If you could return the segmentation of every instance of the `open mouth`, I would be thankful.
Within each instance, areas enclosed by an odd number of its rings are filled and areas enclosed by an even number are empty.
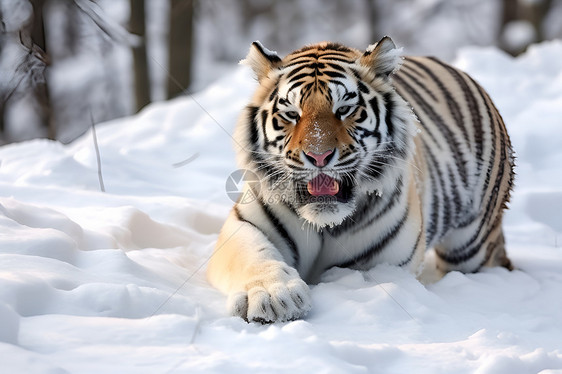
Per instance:
[[[352,186],[351,181],[346,178],[339,180],[322,173],[321,173],[303,185],[299,186],[298,191],[300,201],[306,204],[313,203],[333,203],[337,202],[344,203],[348,202],[351,198],[352,194]]]

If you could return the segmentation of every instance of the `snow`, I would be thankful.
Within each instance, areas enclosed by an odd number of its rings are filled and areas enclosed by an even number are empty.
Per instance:
[[[400,268],[382,265],[366,273],[332,268],[312,290],[313,310],[305,320],[265,326],[250,324],[226,314],[225,297],[207,283],[204,271],[218,233],[232,203],[224,189],[229,175],[236,170],[231,134],[237,115],[256,86],[247,67],[239,68],[199,94],[149,106],[138,115],[96,126],[106,193],[100,191],[92,131],[67,146],[42,139],[0,147],[0,354],[3,373],[223,373],[227,372],[364,373],[562,373],[562,195],[562,64],[562,42],[551,42],[535,46],[516,60],[494,49],[465,49],[460,52],[456,64],[470,72],[490,92],[506,121],[517,155],[517,184],[505,222],[508,252],[518,270],[510,272],[496,267],[476,274],[449,273],[440,281],[424,284]]]

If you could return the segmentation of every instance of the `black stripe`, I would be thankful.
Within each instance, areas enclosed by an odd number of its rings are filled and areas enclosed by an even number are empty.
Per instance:
[[[375,115],[376,122],[375,123],[375,127],[376,131],[379,131],[380,125],[380,111],[379,104],[377,96],[374,96],[373,98],[368,101],[371,108],[372,108]]]
[[[372,225],[377,221],[385,214],[389,212],[396,204],[400,199],[403,193],[402,186],[403,188],[403,181],[401,177],[396,181],[396,187],[392,193],[388,198],[379,198],[380,200],[385,202],[385,204],[380,206],[377,212],[370,218],[364,222],[357,222],[351,234],[356,234]]]
[[[298,267],[300,259],[299,253],[296,244],[287,231],[284,226],[280,221],[263,201],[261,201],[261,206],[263,211],[269,220],[280,236],[285,242],[286,245],[288,246],[292,253],[294,261],[294,266]]]
[[[279,131],[283,130],[283,127],[279,125],[279,120],[275,117],[272,118],[272,123],[274,130]]]
[[[358,83],[358,87],[359,91],[364,92],[362,93],[368,94],[370,92],[366,85],[360,81]]]
[[[292,83],[296,81],[300,80],[304,78],[308,78],[313,76],[313,74],[309,73],[302,73],[297,75],[296,75],[289,80],[288,79],[288,83]]]
[[[248,220],[243,217],[238,206],[239,205],[234,205],[234,206],[233,210],[237,219],[242,222],[247,223],[257,228],[261,231],[255,224]]]
[[[325,64],[327,65],[333,69],[342,72],[346,73],[346,69],[343,67],[337,64],[328,62]]]
[[[292,84],[288,90],[287,92],[291,92],[294,89],[300,86],[307,81],[302,80],[304,81],[298,81]]]
[[[367,111],[363,108],[361,108],[362,110],[360,116],[355,121],[355,123],[363,123],[368,117]]]
[[[278,92],[278,86],[276,86],[274,90],[272,92],[269,97],[269,101],[273,101]]]
[[[421,124],[424,131],[422,134],[422,136],[426,135],[430,137],[433,142],[438,149],[443,149],[435,137],[431,128],[424,125],[424,123],[419,115],[417,110],[412,106],[415,104],[406,99],[407,95],[412,93],[411,92],[415,89],[411,86],[404,80],[399,76],[394,76],[395,82],[399,84],[395,86],[402,97],[412,108],[417,117]],[[401,94],[400,91],[405,91]]]
[[[262,131],[264,140],[263,145],[263,150],[266,151],[267,151],[268,144],[270,143],[270,142],[267,135],[266,128],[267,122],[267,118],[268,114],[266,110],[263,110],[261,114],[262,120]]]
[[[301,89],[301,100],[300,98],[301,105],[309,98],[313,91],[314,86],[315,88],[315,84],[316,83],[312,82],[307,84]]]
[[[489,243],[486,249],[486,254],[479,267],[479,268],[489,261],[492,255],[495,251],[498,246],[503,246],[505,242],[505,240],[503,236],[503,233],[500,229],[500,232],[498,236],[493,242],[489,242]],[[501,225],[501,221],[498,220],[497,224]],[[503,264],[500,266],[508,267],[509,270],[509,267]],[[496,228],[495,226],[494,229]]]
[[[249,133],[250,131],[249,138],[250,142],[254,147],[258,145],[257,144],[259,140],[259,135],[257,129],[257,119],[256,119],[259,108],[260,107],[251,106],[247,106],[248,112],[248,121],[250,125],[249,128]]]
[[[296,56],[295,59],[300,59],[307,58],[313,60],[317,59],[318,57],[319,56],[317,51],[314,51],[312,52]],[[297,51],[292,54],[297,54],[300,52],[298,51]],[[303,51],[305,50],[300,50]]]
[[[392,138],[394,134],[394,125],[392,119],[392,118],[394,111],[395,104],[393,100],[393,93],[389,92],[388,92],[383,95],[383,98],[386,112],[385,119],[388,135]]]
[[[287,64],[283,65],[283,67],[284,69],[290,67],[302,64],[308,64],[315,60],[311,59],[309,59],[305,58],[301,59],[300,57]]]
[[[263,130],[265,136],[265,127],[267,122],[268,114],[267,110],[263,110],[261,113],[261,117]]]
[[[340,81],[336,80],[335,80],[328,82],[342,87],[345,89],[347,89],[346,85]],[[317,82],[320,84],[325,84],[325,82]]]
[[[345,58],[349,57],[347,53],[351,51],[348,47],[342,48],[332,48],[328,47],[326,48],[319,48],[320,51],[324,51],[319,54],[319,58],[330,57],[335,56]],[[340,53],[340,52],[344,52],[345,53]]]
[[[438,213],[438,224],[435,235],[440,238],[445,234],[450,223],[449,218],[451,208],[451,204],[448,192],[447,191],[447,186],[441,169],[440,164],[435,156],[429,148],[426,148],[426,154],[430,159],[428,163],[433,169],[437,178],[439,184],[440,190],[440,194],[433,197],[437,200],[441,200],[439,205],[443,207]]]
[[[331,91],[327,89],[325,94],[327,95],[327,99],[330,104],[334,103],[333,102],[333,99]]]
[[[314,62],[309,66],[310,68],[315,70],[315,73],[318,73],[320,69],[324,69],[326,64],[315,61],[317,62]]]
[[[492,174],[494,162],[496,155],[496,148],[494,142],[496,139],[496,129],[495,125],[497,120],[496,116],[492,113],[490,105],[487,105],[490,100],[489,98],[480,86],[477,86],[479,93],[483,103],[486,107],[488,116],[490,123],[490,136],[491,142],[489,145],[490,149],[490,153],[488,169],[486,170],[485,181],[482,191],[482,196],[485,196],[489,186],[490,181]]]
[[[285,78],[288,79],[292,77],[294,75],[298,73],[304,69],[307,68],[307,65],[302,65],[304,66],[299,66],[295,68],[285,75]]]
[[[391,229],[391,230],[378,241],[369,248],[359,255],[354,258],[343,263],[335,266],[344,268],[367,264],[375,255],[379,254],[384,247],[391,241],[395,238],[400,231],[404,225],[408,217],[409,211],[407,207],[406,208],[403,215],[399,221]]]
[[[328,70],[323,71],[325,75],[326,75],[332,78],[345,78],[347,77],[343,74],[335,71],[326,71]]]
[[[318,59],[325,59],[335,61],[346,62],[344,63],[352,64],[356,62],[353,60],[348,59],[349,56],[345,54],[333,52],[328,52],[330,53],[323,53],[319,55],[318,54]]]
[[[411,70],[409,65],[404,64],[397,72],[395,76],[393,77],[396,77],[396,75],[404,76],[415,83],[418,87],[425,91],[425,93],[433,99],[433,101],[438,102],[438,98],[434,95],[434,93],[427,88],[426,85],[421,82],[413,75],[406,70]]]
[[[420,241],[422,236],[422,231],[420,230],[412,250],[408,258],[399,264],[398,266],[402,267],[410,263],[413,258],[413,257],[415,254]]]
[[[249,152],[249,162],[255,162],[255,169],[260,171],[264,175],[276,175],[273,171],[274,168],[265,160],[263,155],[259,151],[260,143],[259,145],[258,117],[259,107],[251,106],[247,106],[248,116],[248,126],[249,132],[248,136],[251,149]],[[272,180],[274,180],[279,177],[273,177]]]
[[[418,70],[413,64],[409,64],[410,61],[411,63],[412,58],[410,57],[405,57],[405,61],[404,63],[397,72],[397,75],[404,68],[409,71],[412,74],[423,80],[427,79],[427,75],[422,71]]]
[[[356,160],[355,159],[350,157],[346,160],[338,162],[338,163],[334,166],[338,168],[343,167],[356,162]]]
[[[433,163],[428,163],[427,167],[430,174],[431,191],[430,195],[431,201],[431,207],[430,222],[426,222],[426,242],[430,245],[432,244],[434,239],[439,231],[440,221],[439,223],[440,216],[439,211],[440,213],[441,199],[439,198],[438,189],[442,186],[437,184],[438,180],[441,179],[439,171]],[[422,138],[425,155],[426,153],[430,158],[435,159],[433,155],[430,155],[430,149]]]
[[[369,130],[361,126],[355,126],[355,131],[358,135],[362,137],[362,138],[373,137],[377,138],[377,142],[381,142],[381,135],[377,128],[373,130]],[[360,131],[361,133],[358,132]]]
[[[464,125],[464,121],[462,113],[456,99],[447,88],[444,84],[439,78],[429,67],[422,63],[414,60],[410,60],[413,64],[417,65],[420,69],[424,70],[428,75],[434,82],[441,91],[444,97],[447,104],[449,110],[458,128],[460,129],[466,144],[470,150],[471,147],[471,142],[466,128]],[[433,58],[432,61],[436,61]]]
[[[300,171],[302,170],[302,165],[304,165],[304,162],[295,159],[290,156],[287,156],[284,158],[289,159],[300,165],[295,165],[287,163],[286,166],[289,168]]]
[[[354,60],[350,60],[342,58],[335,57],[323,55],[318,59],[323,59],[331,61],[337,61],[349,64],[354,64],[355,62]]]
[[[459,213],[463,210],[463,206],[461,198],[461,193],[458,189],[455,183],[455,175],[453,170],[450,164],[447,164],[447,170],[449,179],[451,182],[451,186],[449,200],[452,203],[448,206],[452,209],[449,215],[450,219],[445,218],[445,222],[450,222],[449,225],[455,225],[458,221]]]
[[[464,185],[468,186],[468,178],[465,167],[465,161],[463,155],[460,151],[460,146],[454,135],[444,122],[443,119],[423,97],[413,88],[407,83],[397,77],[395,77],[405,89],[407,93],[411,95],[416,102],[419,108],[424,111],[431,120],[439,129],[441,133],[445,138],[446,142],[458,168],[460,176]],[[424,129],[429,132],[431,137],[435,140],[427,126],[424,126]],[[439,142],[435,144],[439,146]],[[414,107],[414,111],[417,112],[417,111]],[[419,114],[416,115],[420,118]]]
[[[473,144],[476,148],[476,158],[479,172],[481,168],[481,162],[483,151],[483,131],[482,116],[478,107],[478,104],[474,95],[466,80],[467,78],[472,82],[474,86],[479,87],[471,78],[464,74],[461,74],[459,71],[435,58],[430,58],[434,61],[442,66],[449,71],[460,87],[464,97],[464,101],[467,105],[471,118],[470,122],[474,131],[474,140]]]

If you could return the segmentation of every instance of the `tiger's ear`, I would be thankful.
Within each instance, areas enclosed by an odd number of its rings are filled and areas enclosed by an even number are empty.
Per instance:
[[[395,44],[390,37],[385,36],[377,43],[369,46],[365,52],[359,59],[360,64],[367,67],[377,75],[387,78],[391,73],[399,68],[402,62],[402,48],[397,48]]]
[[[246,58],[239,63],[249,65],[255,73],[257,79],[261,82],[268,74],[272,70],[280,66],[281,64],[281,59],[276,52],[268,50],[258,41],[254,41],[251,46],[248,54]]]

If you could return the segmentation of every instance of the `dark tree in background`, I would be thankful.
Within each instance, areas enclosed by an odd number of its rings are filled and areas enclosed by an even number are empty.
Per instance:
[[[188,89],[191,83],[192,50],[194,27],[193,29],[194,13],[194,0],[171,0],[169,16],[169,72],[167,82],[167,98],[173,98]]]
[[[134,68],[135,100],[135,106],[137,112],[151,102],[150,89],[150,83],[146,43],[145,22],[146,24],[145,9],[145,0],[130,0],[131,16],[130,14],[129,30],[131,33],[140,37],[140,43],[132,48]]]
[[[516,0],[502,0],[502,11],[498,38],[500,47],[511,55],[516,56],[524,52],[531,43],[545,41],[544,22],[553,4],[553,0],[528,1]],[[562,23],[562,17],[558,20]]]
[[[67,58],[79,53],[80,47],[82,28],[83,16],[74,1],[63,1],[62,4],[64,8],[64,12],[67,16],[65,17],[63,27],[62,25],[64,39],[61,44],[62,49],[61,54],[61,58]]]
[[[380,38],[385,35],[381,35],[379,30],[378,30],[377,26],[379,19],[379,13],[377,7],[376,0],[365,0],[366,12],[367,17],[370,28],[370,36],[371,44],[381,39]]]
[[[34,94],[37,105],[37,112],[41,126],[47,129],[47,137],[50,139],[56,139],[56,130],[52,110],[52,106],[47,76],[47,69],[49,64],[49,60],[45,32],[44,12],[46,0],[31,0],[33,11],[33,15],[29,33],[31,38],[28,40],[22,40],[22,42],[28,49],[30,53],[40,60],[44,65],[42,72],[42,77],[33,83]]]
[[[5,111],[6,105],[8,98],[8,93],[6,88],[3,88],[0,92],[0,135],[5,132]],[[0,55],[1,57],[5,44],[5,37],[6,39],[5,32],[6,28],[3,15],[3,10],[0,6]],[[0,141],[0,145],[2,144]]]

